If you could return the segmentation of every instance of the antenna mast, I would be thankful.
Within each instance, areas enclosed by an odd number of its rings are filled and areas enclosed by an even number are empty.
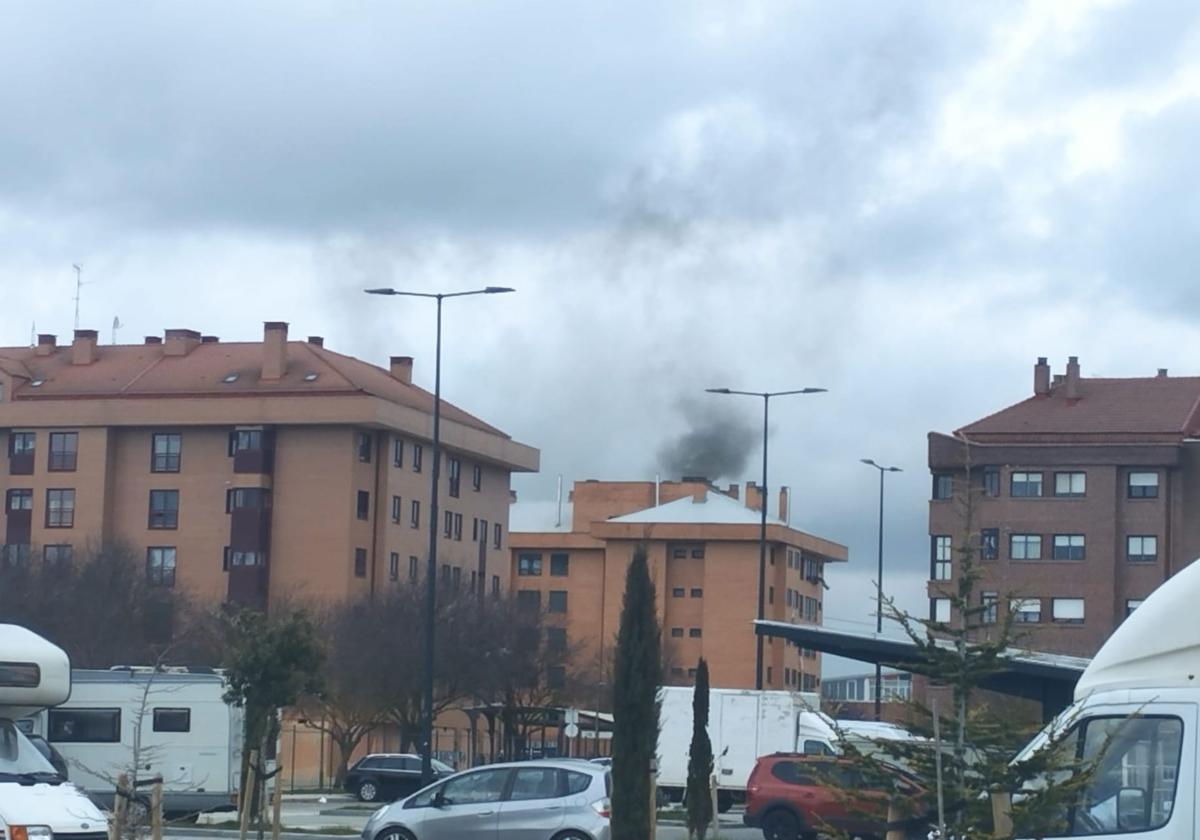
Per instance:
[[[74,299],[75,306],[74,317],[74,329],[79,330],[79,316],[81,289],[83,283],[81,279],[82,268],[81,264],[72,264],[76,274],[76,291]]]

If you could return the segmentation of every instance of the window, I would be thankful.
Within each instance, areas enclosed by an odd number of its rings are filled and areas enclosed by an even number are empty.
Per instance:
[[[932,557],[931,562],[931,580],[950,580],[952,575],[952,540],[950,536],[944,535],[936,535],[931,538]]]
[[[677,548],[679,547],[671,549],[671,555],[673,559],[686,559],[687,555],[687,551],[686,548]]]
[[[454,777],[443,784],[440,788],[442,802],[447,805],[466,805],[499,802],[508,779],[510,772],[506,769],[485,770]],[[419,798],[412,803],[417,806]]]
[[[238,429],[230,434],[228,453],[231,457],[241,451],[260,451],[263,447],[263,431],[259,429]]]
[[[998,619],[998,592],[981,592],[981,606],[983,607],[980,620],[982,624],[996,624]]]
[[[402,500],[400,496],[396,495],[392,496],[391,509],[391,518],[394,523],[400,523],[402,516]]]
[[[1043,476],[1041,472],[1013,472],[1011,476],[1010,489],[1010,495],[1017,498],[1028,497],[1039,497],[1043,496],[1042,487],[1042,480]]]
[[[994,498],[1000,496],[1000,468],[993,466],[988,466],[983,468],[981,479],[982,488],[985,496]]]
[[[360,520],[369,520],[370,498],[370,491],[358,490],[356,500],[356,518]]]
[[[453,520],[453,538],[458,541],[462,541],[463,525],[463,515],[460,513],[455,513]]]
[[[43,546],[43,561],[47,564],[69,564],[73,559],[73,546],[69,544],[50,544]]]
[[[771,585],[768,589],[768,604],[774,604],[775,600],[775,588]]]
[[[249,487],[245,488],[232,488],[227,491],[226,506],[227,512],[246,509],[268,509],[271,505],[270,490],[264,488]]]
[[[1085,559],[1085,539],[1083,535],[1055,535],[1053,539],[1053,560],[1063,560],[1078,561]]]
[[[482,467],[479,465],[474,465],[472,472],[472,486],[474,491],[480,491],[482,486]]]
[[[462,572],[461,567],[456,566],[451,569],[451,582],[453,587],[457,589],[461,586]]]
[[[547,639],[547,646],[548,650],[554,653],[565,653],[567,646],[567,637],[565,628],[557,627],[551,627],[546,629]]]
[[[1127,562],[1152,563],[1157,561],[1157,536],[1142,536],[1127,536]]]
[[[443,513],[443,536],[448,539],[453,535],[453,512],[448,510]]]
[[[1052,598],[1052,620],[1057,623],[1080,624],[1084,623],[1085,603],[1083,598]]]
[[[705,550],[703,545],[698,547],[694,547],[690,550],[690,554],[691,558],[696,559],[703,559],[705,555]]]
[[[420,504],[419,500],[412,500],[410,506],[410,527],[417,530],[420,526]]]
[[[516,603],[518,608],[532,612],[540,609],[541,599],[541,595],[540,591],[534,590],[518,590]]]
[[[523,552],[518,554],[518,576],[540,576],[542,573],[542,557],[540,553]]]
[[[236,567],[253,567],[266,565],[266,556],[265,552],[248,551],[233,551],[227,546],[224,553],[223,568],[227,571],[231,566]]]
[[[12,489],[7,492],[7,510],[12,511],[28,511],[32,510],[32,489]]]
[[[494,598],[498,598],[500,594],[500,579],[499,575],[493,575],[492,580],[491,591]]]
[[[37,688],[41,681],[41,673],[39,664],[24,662],[0,662],[0,687]]]
[[[1125,603],[1125,613],[1126,617],[1132,614],[1136,609],[1142,605],[1144,599],[1128,599]]]
[[[75,489],[48,489],[47,494],[47,507],[45,524],[47,528],[73,528],[75,507]]]
[[[399,581],[400,555],[393,551],[389,556],[389,579],[392,581]]]
[[[1011,534],[1010,539],[1010,550],[1009,555],[1011,560],[1041,560],[1041,536],[1028,534]]]
[[[548,592],[548,602],[547,609],[549,613],[567,613],[568,592],[560,590],[556,590]]]
[[[703,592],[702,588],[692,588],[690,591],[690,598],[703,598]]]
[[[418,473],[422,472],[423,450],[422,444],[413,444],[412,451],[412,466],[413,472]]]
[[[1127,494],[1129,499],[1148,498],[1158,498],[1159,477],[1157,472],[1131,472],[1128,477]]]
[[[500,523],[496,523],[493,527],[493,540],[494,548],[500,549],[502,545],[502,526]]]
[[[553,768],[524,768],[516,770],[514,774],[511,790],[508,797],[509,801],[539,800],[556,798],[558,794],[558,770]]]
[[[951,612],[950,598],[934,598],[930,600],[930,619],[935,622],[946,623],[950,622]]]
[[[701,628],[690,628],[688,634],[690,638],[701,638],[702,634]]]
[[[685,587],[674,587],[672,590],[672,597],[677,598],[681,598],[685,597],[686,591]]]
[[[986,560],[996,560],[999,556],[999,529],[995,528],[981,529],[981,559]]]
[[[180,471],[181,438],[180,433],[154,433],[152,437],[152,458],[151,471],[158,473],[174,473]]]
[[[119,709],[60,709],[49,709],[48,716],[48,741],[60,743],[119,743],[121,730],[121,713]]]
[[[365,577],[367,569],[367,551],[363,548],[356,548],[354,555],[354,573],[356,577]]]
[[[1055,477],[1055,487],[1054,492],[1056,497],[1084,497],[1086,489],[1086,472],[1056,472]]]
[[[448,458],[448,473],[449,497],[459,497],[460,493],[461,467],[461,461],[457,458]]]
[[[175,582],[176,562],[176,547],[148,547],[146,565],[148,582],[153,586],[173,587]]]
[[[953,498],[953,476],[950,474],[939,473],[933,475],[933,485],[932,498],[935,500],[944,500]]]
[[[550,576],[568,576],[569,572],[569,555],[565,553],[552,553],[550,556]]]
[[[51,432],[50,437],[50,448],[48,464],[48,471],[72,471],[76,469],[78,438],[78,432]]]
[[[36,436],[34,432],[12,432],[9,436],[9,447],[8,451],[9,457],[27,455],[32,456],[35,451],[35,442]]]
[[[178,528],[179,490],[151,490],[149,494],[149,504],[148,525],[149,529],[174,529]]]
[[[1024,598],[1022,599],[1013,599],[1010,603],[1010,612],[1014,614],[1014,622],[1019,624],[1036,623],[1041,622],[1041,600],[1034,598]]]
[[[393,465],[396,467],[403,467],[405,443],[403,439],[399,438],[395,438],[393,442]]]
[[[153,732],[187,733],[191,731],[190,724],[191,709],[186,708],[154,708],[153,713]]]
[[[409,556],[409,567],[408,574],[409,580],[413,582],[417,581],[419,572],[419,558],[416,556]]]
[[[371,434],[367,432],[358,432],[356,435],[356,448],[358,460],[365,463],[370,463],[372,456],[372,447]]]
[[[682,638],[684,635],[684,631],[682,627],[675,627],[671,629],[671,636],[674,638]]]

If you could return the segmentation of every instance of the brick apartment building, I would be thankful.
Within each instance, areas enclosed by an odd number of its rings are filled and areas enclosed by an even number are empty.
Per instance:
[[[64,559],[93,541],[120,539],[143,557],[152,583],[183,588],[202,601],[228,600],[259,607],[282,595],[334,599],[374,592],[417,574],[427,551],[432,395],[412,384],[412,357],[392,357],[389,370],[326,349],[319,337],[289,342],[287,323],[270,322],[261,342],[223,342],[190,330],[172,329],[139,345],[99,346],[95,330],[77,330],[70,346],[59,346],[52,335],[40,335],[36,347],[0,348],[0,433],[8,458],[0,482],[5,501],[3,556],[15,563],[36,556],[51,561]],[[440,500],[445,521],[439,555],[442,576],[499,589],[508,583],[507,523],[511,472],[537,470],[539,453],[455,406],[443,403],[442,434],[446,449]]]
[[[934,481],[929,517],[930,548],[930,617],[950,618],[950,605],[943,592],[954,581],[964,534],[965,499],[971,499],[974,525],[971,536],[984,577],[975,597],[992,608],[983,619],[998,620],[1005,610],[1013,610],[1023,645],[1037,650],[1091,656],[1121,622],[1156,587],[1200,554],[1200,519],[1193,514],[1200,501],[1200,377],[1169,377],[1165,369],[1143,378],[1082,378],[1077,357],[1071,357],[1064,374],[1052,377],[1046,358],[1037,359],[1032,396],[949,434],[929,434],[929,464]]]
[[[698,657],[707,658],[714,687],[754,688],[755,640],[752,623],[756,616],[761,502],[756,486],[748,484],[746,503],[741,502],[736,484],[723,492],[701,479],[675,482],[576,482],[567,503],[516,502],[511,513],[512,584],[519,598],[537,600],[560,625],[565,641],[579,648],[577,667],[603,673],[615,643],[627,565],[639,543],[645,543],[657,592],[668,684],[690,684]],[[787,488],[780,493],[780,517],[769,517],[766,617],[783,621],[821,623],[824,564],[847,560],[846,547],[793,528],[787,522]],[[769,639],[764,652],[764,688],[816,691],[819,687],[820,655]]]

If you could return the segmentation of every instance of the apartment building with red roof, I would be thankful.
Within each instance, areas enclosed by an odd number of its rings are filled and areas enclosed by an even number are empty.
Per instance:
[[[1033,649],[1086,656],[1094,653],[1128,614],[1156,587],[1200,554],[1200,519],[1192,513],[1200,502],[1200,377],[1172,377],[1162,368],[1154,376],[1133,378],[1084,378],[1077,357],[1070,357],[1064,373],[1053,377],[1046,358],[1036,360],[1032,396],[948,434],[933,432],[928,435],[928,459],[933,481],[929,515],[930,555],[930,618],[955,620],[948,595],[956,580],[967,540],[984,575],[975,592],[985,622],[997,623],[1012,611],[1021,643]]]

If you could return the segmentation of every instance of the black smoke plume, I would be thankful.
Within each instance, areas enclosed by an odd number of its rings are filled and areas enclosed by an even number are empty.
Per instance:
[[[707,398],[687,398],[679,400],[679,408],[687,425],[687,430],[677,438],[661,445],[657,453],[658,466],[666,478],[704,477],[712,481],[722,478],[739,479],[745,470],[749,458],[760,441],[760,432],[752,422],[725,401],[731,398],[713,395]]]

